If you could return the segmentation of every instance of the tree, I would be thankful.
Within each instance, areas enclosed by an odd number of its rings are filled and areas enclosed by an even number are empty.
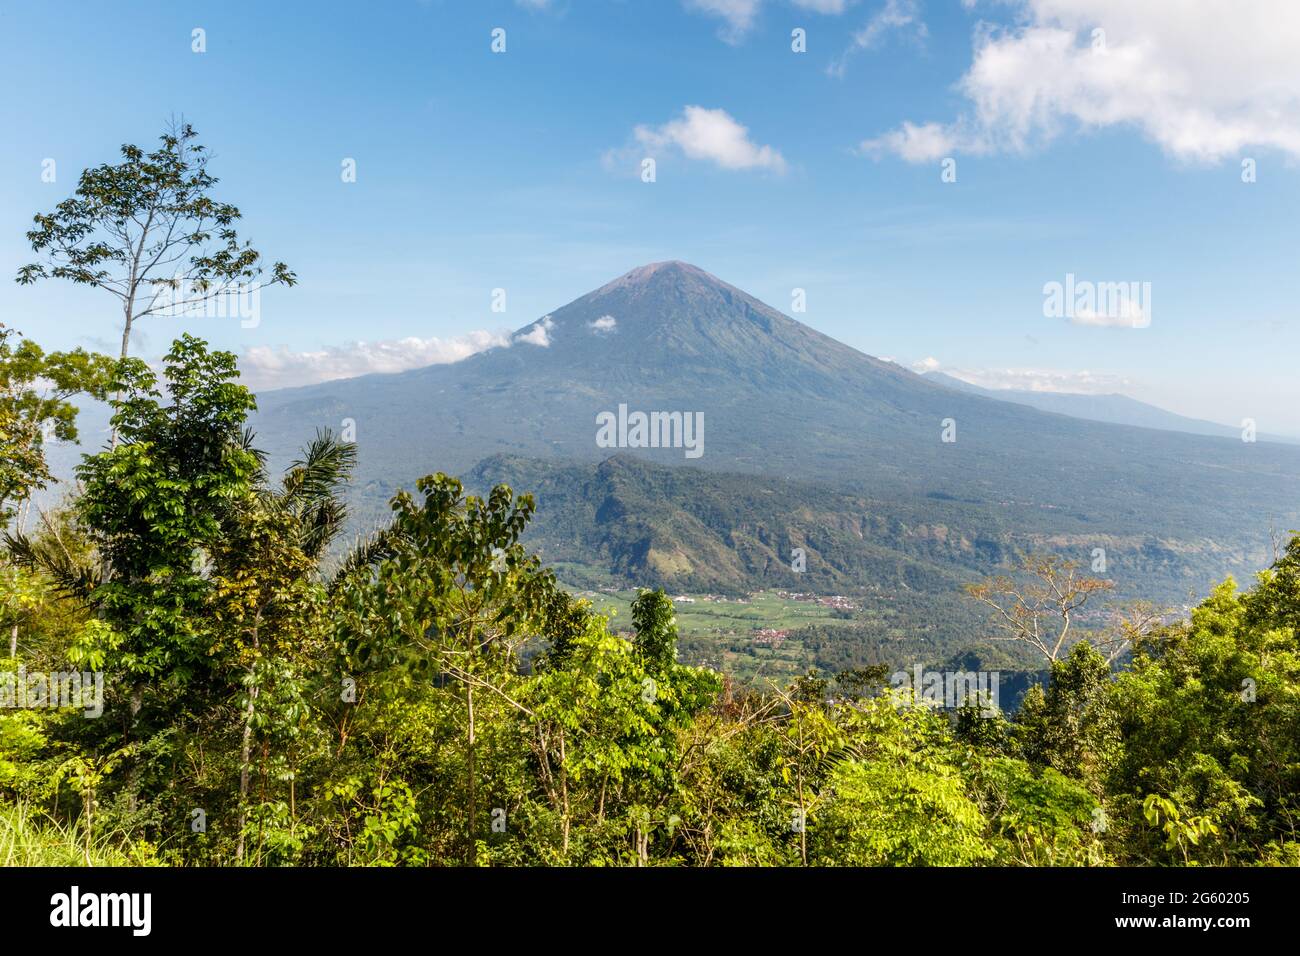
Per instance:
[[[10,629],[9,658],[16,658],[18,651],[18,639],[21,620],[41,604],[45,591],[44,584],[37,575],[7,562],[0,562],[0,624]]]
[[[1048,662],[1055,662],[1067,646],[1067,641],[1075,615],[1094,594],[1112,590],[1113,582],[1079,575],[1077,564],[1050,555],[1027,557],[1021,564],[1022,577],[1020,581],[1002,574],[965,587],[966,593],[995,610],[994,622],[1004,634],[998,640],[1024,643],[1044,656]]]
[[[825,703],[826,682],[812,674],[795,680],[790,692],[782,691],[774,685],[772,689],[784,704],[787,712],[775,728],[782,742],[781,771],[785,785],[793,787],[791,807],[791,832],[797,834],[800,862],[806,866],[809,861],[808,826],[820,803],[819,784],[824,773],[828,755],[844,743],[843,736],[828,713]]]
[[[808,861],[816,865],[879,866],[969,866],[992,859],[993,851],[986,837],[988,823],[963,774],[969,755],[950,736],[948,718],[905,691],[833,707],[823,720],[829,727],[814,735],[805,731],[803,738],[824,740],[816,763],[817,811],[807,824]]]
[[[16,277],[20,285],[57,277],[107,291],[118,300],[122,311],[121,359],[128,356],[131,331],[137,321],[166,309],[183,312],[231,291],[239,283],[247,293],[277,283],[292,287],[297,277],[283,262],[275,262],[266,280],[260,253],[238,238],[235,223],[242,217],[238,207],[211,198],[218,180],[207,171],[210,155],[191,125],[173,122],[160,138],[160,147],[148,153],[136,145],[121,146],[122,163],[84,170],[73,197],[61,202],[52,213],[36,215],[27,239],[44,260],[21,267]]]
[[[349,580],[339,593],[342,610],[337,624],[350,665],[361,670],[406,658],[416,670],[450,680],[460,693],[464,765],[464,851],[467,862],[475,858],[479,831],[479,729],[482,723],[482,698],[518,710],[525,708],[514,694],[516,651],[529,637],[544,631],[545,613],[557,590],[553,574],[517,542],[535,507],[528,494],[516,500],[509,486],[497,485],[486,498],[465,494],[462,482],[443,474],[423,477],[416,483],[422,502],[403,489],[392,501],[394,519],[375,549],[363,549],[365,558],[348,562]]]
[[[1253,589],[1241,594],[1230,578],[1193,610],[1190,620],[1161,627],[1136,643],[1131,667],[1115,679],[1112,705],[1118,717],[1125,748],[1107,783],[1116,800],[1116,815],[1127,827],[1125,853],[1136,863],[1254,863],[1262,858],[1278,861],[1296,860],[1300,822],[1300,702],[1300,657],[1294,624],[1300,619],[1300,590],[1294,586],[1300,569],[1300,539],[1297,535],[1270,569],[1260,573]],[[1195,824],[1197,841],[1176,828]],[[1158,839],[1158,832],[1175,838],[1171,844]]]
[[[1108,660],[1085,640],[1073,645],[1067,657],[1052,663],[1046,693],[1038,684],[1031,687],[1021,703],[1014,734],[1019,753],[1035,766],[1049,766],[1066,776],[1083,781],[1098,796],[1104,787],[1104,778],[1121,749],[1111,694],[1111,674]]]
[[[991,843],[996,855],[995,865],[1046,866],[1100,865],[1107,862],[1101,837],[1105,830],[1105,815],[1094,796],[1078,781],[1065,776],[1050,767],[1034,767],[1024,761],[976,750],[970,755],[971,779],[975,795],[991,826]]]
[[[0,527],[7,526],[17,513],[20,525],[32,493],[45,488],[52,479],[45,456],[46,444],[49,440],[77,441],[76,408],[71,399],[79,395],[103,400],[115,365],[109,358],[80,349],[46,354],[39,346],[0,324]],[[42,603],[47,586],[41,577],[4,559],[0,561],[0,623],[9,628],[9,657],[16,658],[21,620]]]
[[[561,820],[562,856],[569,852],[571,823],[578,810],[586,809],[597,828],[620,815],[632,838],[632,857],[638,866],[649,864],[651,839],[656,830],[675,831],[682,819],[671,810],[689,753],[678,740],[717,697],[721,681],[710,671],[676,663],[677,632],[673,603],[662,590],[644,590],[632,604],[635,633],[632,642],[609,634],[607,620],[587,615],[587,628],[570,637],[574,614],[562,612],[552,620],[566,640],[557,646],[528,688],[534,749],[544,793]],[[589,784],[584,793],[576,788],[582,783]]]
[[[558,861],[568,862],[576,820],[599,832],[609,818],[629,809],[625,797],[633,794],[635,785],[667,764],[672,738],[661,725],[663,714],[658,679],[651,677],[647,662],[627,639],[609,634],[605,620],[592,617],[586,631],[570,640],[563,667],[544,667],[525,685],[530,745],[536,763],[538,783],[549,808],[559,821]],[[646,844],[644,832],[635,842],[640,863]]]
[[[256,404],[250,391],[236,383],[235,355],[209,351],[201,340],[185,335],[176,341],[164,360],[165,398],[158,388],[157,376],[140,359],[123,359],[109,388],[114,391],[112,424],[122,441],[116,447],[87,457],[77,471],[86,488],[76,505],[78,520],[97,552],[97,566],[62,562],[56,550],[37,548],[22,534],[11,537],[11,549],[19,560],[48,572],[58,586],[89,604],[109,626],[115,642],[111,655],[134,686],[133,710],[139,709],[144,682],[164,678],[186,679],[207,661],[203,606],[211,583],[204,573],[209,554],[222,534],[224,518],[249,492],[259,468],[258,456],[247,447],[242,424]]]
[[[677,636],[674,604],[661,589],[642,591],[632,605],[631,610],[635,634],[634,645],[644,660],[647,669],[652,675],[666,673],[675,663]]]
[[[255,723],[271,726],[270,707],[258,707],[266,675],[277,679],[280,693],[272,702],[287,697],[295,703],[300,695],[292,690],[298,674],[290,660],[323,648],[308,646],[308,639],[323,632],[324,596],[318,569],[328,547],[344,525],[348,513],[339,495],[356,462],[356,447],[324,430],[285,473],[279,487],[271,487],[264,474],[258,473],[256,488],[240,506],[225,512],[222,533],[212,545],[210,578],[213,590],[209,607],[216,631],[210,654],[229,654],[244,672],[243,726],[241,736],[237,861],[243,862]],[[294,813],[294,780],[290,770],[290,815]]]
[[[38,346],[0,323],[0,527],[14,517],[14,505],[24,503],[34,491],[45,488],[52,479],[44,456],[46,441],[77,441],[76,421],[77,409],[71,400],[79,395],[103,401],[116,364],[108,357],[79,349],[69,352],[46,353]]]

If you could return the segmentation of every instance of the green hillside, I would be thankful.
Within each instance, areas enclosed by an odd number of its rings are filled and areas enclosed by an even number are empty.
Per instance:
[[[625,454],[594,465],[568,464],[499,456],[484,461],[466,476],[471,487],[484,490],[499,482],[534,492],[539,510],[530,538],[549,562],[566,569],[575,581],[591,584],[636,583],[681,591],[743,594],[760,588],[895,595],[911,591],[942,595],[958,591],[961,583],[994,573],[1025,553],[1049,551],[1088,565],[1094,548],[1106,549],[1107,573],[1122,595],[1180,604],[1188,593],[1203,590],[1241,557],[1204,539],[1096,533],[1048,534],[970,502],[934,497],[921,500],[859,496],[822,485],[655,465]],[[806,565],[802,574],[792,570],[792,552],[803,548]]]

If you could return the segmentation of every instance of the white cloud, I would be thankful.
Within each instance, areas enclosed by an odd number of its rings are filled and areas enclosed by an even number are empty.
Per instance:
[[[831,76],[843,76],[849,59],[856,53],[877,47],[888,32],[907,30],[915,41],[923,41],[929,33],[920,16],[918,0],[886,0],[883,6],[853,36],[851,46],[828,66],[827,71]]]
[[[588,327],[596,334],[606,334],[615,330],[617,323],[616,319],[610,315],[604,315],[593,321],[588,323]]]
[[[551,0],[515,0],[516,5],[527,9],[540,10],[549,8],[551,4]]]
[[[910,123],[862,144],[867,151],[890,151],[911,162],[927,162],[952,153],[1020,152],[1045,143],[1067,130],[1126,126],[1136,129],[1172,156],[1184,161],[1217,162],[1250,149],[1273,148],[1300,159],[1300,5],[1293,0],[1163,0],[1007,0],[1017,8],[1016,25],[1003,29],[981,25],[977,31],[972,64],[957,86],[969,101],[968,111],[949,122]]]
[[[722,109],[707,109],[700,106],[690,105],[685,107],[682,116],[657,127],[638,125],[634,131],[634,139],[640,147],[653,153],[676,149],[690,159],[706,160],[728,170],[767,169],[782,174],[786,167],[785,159],[771,146],[755,144],[750,138],[748,129]]]
[[[552,318],[548,315],[532,325],[527,332],[520,333],[514,337],[513,342],[521,342],[541,347],[547,347],[551,344],[550,333],[555,326]]]
[[[548,348],[555,323],[549,315],[512,337],[508,331],[493,332],[481,330],[445,339],[434,337],[423,339],[417,337],[371,342],[360,341],[316,350],[294,351],[286,347],[254,346],[246,350],[240,363],[243,378],[250,387],[259,390],[299,386],[375,373],[394,373],[431,365],[455,363],[490,348],[509,347],[517,342]],[[605,332],[602,318],[592,325]]]
[[[914,124],[906,120],[899,129],[861,143],[861,151],[873,155],[878,155],[883,152],[891,152],[911,163],[929,162],[951,156],[960,138],[949,128],[937,123]],[[985,152],[973,148],[971,142],[963,142],[966,152]]]
[[[492,347],[504,347],[510,344],[509,333],[480,331],[447,339],[410,337],[404,339],[373,342],[358,342],[311,351],[292,351],[285,347],[274,348],[258,346],[247,349],[240,364],[246,383],[258,390],[296,386],[375,373],[391,373],[430,365],[456,362]]]

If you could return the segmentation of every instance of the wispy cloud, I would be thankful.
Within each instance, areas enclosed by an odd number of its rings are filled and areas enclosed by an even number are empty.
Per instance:
[[[687,10],[722,20],[719,37],[731,45],[739,44],[756,25],[764,0],[682,0]],[[788,0],[795,8],[811,12],[828,15],[838,15],[844,13],[856,0]]]
[[[927,27],[920,17],[920,10],[918,0],[886,0],[883,6],[853,35],[851,45],[827,67],[827,74],[841,78],[846,72],[848,60],[858,53],[878,47],[890,32],[903,31],[916,42],[923,42],[928,36]]]
[[[945,366],[932,356],[912,363],[912,368],[918,372],[938,371],[967,383],[991,390],[1010,390],[1051,393],[1108,394],[1135,388],[1138,384],[1123,376],[1084,369],[1080,370],[1025,367],[1008,367],[974,368]]]
[[[739,43],[754,25],[761,5],[761,0],[685,0],[686,9],[722,19],[723,25],[719,34],[724,41],[732,44]]]
[[[847,10],[853,0],[790,0],[796,7],[818,13],[832,15],[841,14]]]
[[[1093,309],[1080,309],[1068,318],[1071,324],[1090,327],[1125,329],[1143,328],[1150,324],[1140,303],[1125,300],[1119,309],[1112,313],[1103,312]]]

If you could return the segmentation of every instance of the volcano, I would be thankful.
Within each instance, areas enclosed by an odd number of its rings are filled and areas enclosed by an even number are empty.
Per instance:
[[[1253,443],[1078,419],[944,386],[827,337],[691,264],[674,261],[641,266],[519,329],[509,343],[454,363],[263,393],[255,423],[261,445],[284,462],[316,427],[354,428],[359,450],[357,502],[376,515],[394,490],[436,470],[463,475],[494,455],[556,464],[597,463],[617,454],[649,459],[651,464],[752,476],[857,495],[913,515],[942,515],[940,525],[990,529],[1069,551],[1085,561],[1098,541],[1121,553],[1142,554],[1145,567],[1190,562],[1202,569],[1188,587],[1265,562],[1269,529],[1300,526],[1300,448],[1263,441]],[[700,454],[688,456],[672,444],[598,441],[603,428],[620,410],[691,416],[703,426]]]

